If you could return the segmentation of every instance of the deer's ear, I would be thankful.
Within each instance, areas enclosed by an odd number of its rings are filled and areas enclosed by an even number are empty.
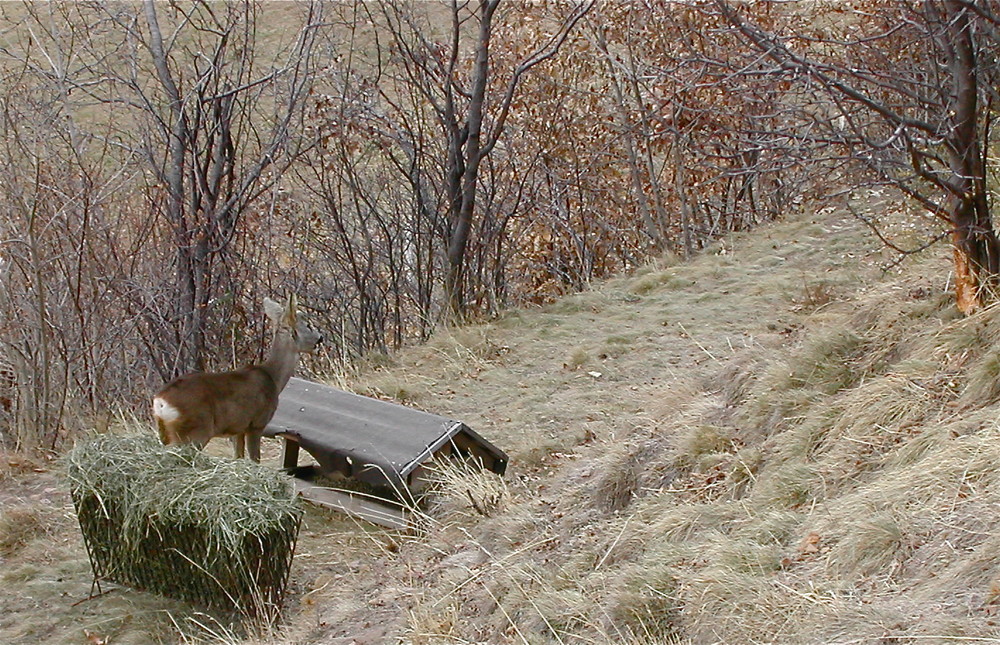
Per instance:
[[[288,296],[288,300],[285,314],[288,325],[293,328],[297,325],[297,296],[293,293]]]
[[[266,315],[273,323],[278,324],[281,320],[284,313],[284,307],[277,302],[269,298],[265,297],[264,302],[264,307]]]

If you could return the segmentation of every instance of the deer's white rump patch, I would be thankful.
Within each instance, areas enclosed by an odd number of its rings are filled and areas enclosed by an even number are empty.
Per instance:
[[[172,422],[178,419],[180,415],[179,410],[162,398],[157,397],[153,399],[153,412],[154,416],[168,423]]]

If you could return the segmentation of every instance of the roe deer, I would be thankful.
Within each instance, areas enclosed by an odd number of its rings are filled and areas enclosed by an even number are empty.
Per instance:
[[[164,444],[193,443],[202,448],[215,436],[231,437],[236,458],[242,458],[248,445],[251,460],[259,462],[262,433],[277,408],[278,398],[294,371],[300,352],[311,352],[322,338],[319,334],[297,319],[295,295],[289,297],[286,307],[266,297],[264,301],[265,313],[276,326],[269,358],[262,363],[223,373],[194,373],[179,377],[166,385],[153,399],[153,414],[156,419],[161,440]]]

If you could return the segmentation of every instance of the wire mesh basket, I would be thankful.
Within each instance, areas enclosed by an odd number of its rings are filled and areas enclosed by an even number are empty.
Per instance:
[[[273,622],[278,618],[289,575],[303,510],[288,477],[248,461],[212,458],[189,447],[163,447],[153,437],[105,435],[76,447],[66,458],[72,497],[98,589],[104,580],[218,609],[234,610],[246,616]]]

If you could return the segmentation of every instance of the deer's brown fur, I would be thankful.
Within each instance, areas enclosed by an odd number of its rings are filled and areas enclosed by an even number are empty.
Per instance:
[[[297,319],[295,297],[290,297],[286,308],[269,299],[265,299],[265,310],[276,326],[270,357],[263,363],[224,373],[194,373],[182,376],[168,383],[153,399],[153,412],[163,444],[194,443],[202,447],[215,437],[229,437],[233,441],[235,457],[242,458],[248,446],[251,459],[259,462],[261,434],[277,408],[279,395],[294,371],[299,353],[312,351],[321,336]]]

